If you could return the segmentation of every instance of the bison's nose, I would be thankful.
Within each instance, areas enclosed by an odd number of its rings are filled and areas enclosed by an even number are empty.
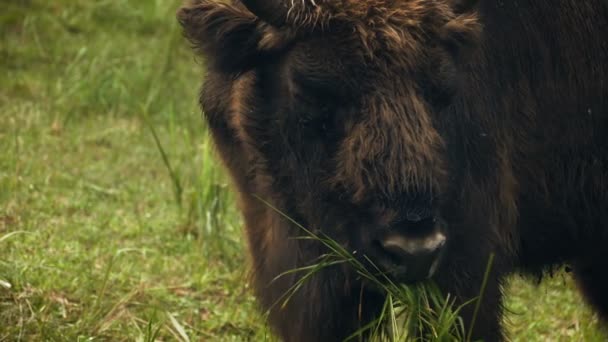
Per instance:
[[[378,261],[382,269],[397,279],[406,282],[414,282],[430,278],[435,272],[441,257],[446,241],[446,236],[441,232],[436,230],[428,234],[412,236],[403,233],[393,232],[386,234],[382,239],[378,240],[379,254]]]

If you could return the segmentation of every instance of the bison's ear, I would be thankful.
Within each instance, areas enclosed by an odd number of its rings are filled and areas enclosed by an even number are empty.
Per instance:
[[[476,12],[470,11],[458,15],[446,23],[440,30],[440,37],[447,49],[456,59],[460,59],[467,55],[472,49],[478,45],[481,34],[481,26]]]
[[[242,6],[225,4],[209,0],[195,0],[178,10],[177,17],[184,31],[185,36],[191,41],[195,49],[200,54],[210,63],[216,67],[229,71],[242,71],[255,65],[265,53],[279,49],[287,44],[288,34],[268,25],[261,21]]]

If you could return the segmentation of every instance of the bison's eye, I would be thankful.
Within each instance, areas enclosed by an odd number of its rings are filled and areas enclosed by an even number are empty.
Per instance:
[[[326,129],[328,124],[327,120],[328,121],[331,116],[331,111],[330,106],[326,105],[322,105],[321,107],[315,110],[314,108],[309,109],[306,113],[301,113],[300,119],[299,121],[302,126],[314,126],[317,128],[321,128]]]
[[[336,106],[329,99],[319,96],[312,96],[308,94],[305,96],[299,96],[298,100],[295,106],[297,118],[300,127],[306,135],[326,136],[331,135],[334,128],[334,124],[336,112]]]

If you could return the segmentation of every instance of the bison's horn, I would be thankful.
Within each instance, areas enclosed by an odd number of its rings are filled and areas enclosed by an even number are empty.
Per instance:
[[[292,2],[288,0],[240,0],[247,8],[252,13],[262,20],[274,26],[279,27],[283,26],[286,23],[289,10],[288,4]]]

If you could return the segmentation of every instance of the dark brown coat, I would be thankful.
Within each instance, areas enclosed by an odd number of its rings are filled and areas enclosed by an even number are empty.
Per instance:
[[[403,218],[413,208],[433,217],[447,237],[446,252],[433,278],[445,292],[456,295],[462,303],[478,294],[488,256],[494,252],[496,259],[474,335],[487,341],[501,340],[501,280],[517,270],[536,275],[564,263],[570,263],[587,297],[605,319],[608,315],[608,6],[604,0],[520,0],[496,1],[416,0],[346,0],[246,1],[223,4],[206,0],[195,0],[180,10],[178,17],[194,47],[206,58],[207,72],[201,96],[202,108],[221,157],[234,180],[247,229],[256,292],[263,309],[270,309],[270,324],[285,341],[328,341],[344,338],[375,315],[384,298],[364,285],[347,266],[324,270],[305,284],[284,309],[271,306],[298,280],[295,274],[271,281],[282,272],[313,263],[326,250],[316,242],[291,239],[302,232],[253,196],[261,197],[307,227],[325,233],[349,249],[373,256],[372,243],[385,231],[402,226],[419,229]],[[465,322],[472,312],[464,310]]]

